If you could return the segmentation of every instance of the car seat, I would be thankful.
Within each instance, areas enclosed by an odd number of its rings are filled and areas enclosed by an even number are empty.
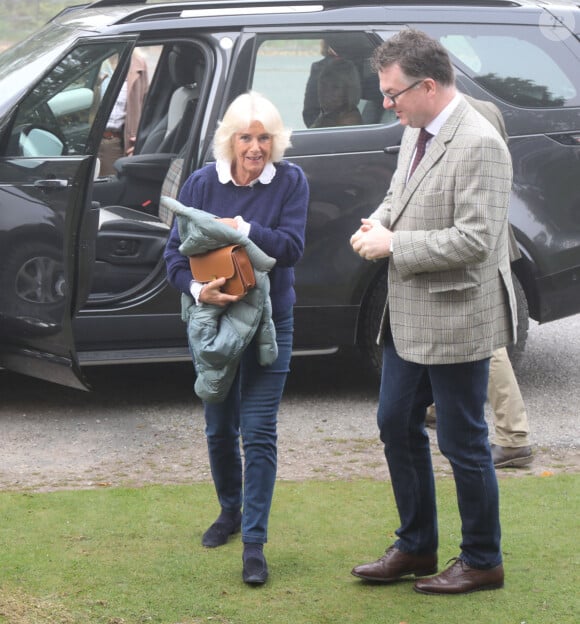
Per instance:
[[[138,149],[138,154],[157,153],[179,153],[188,136],[200,92],[200,88],[204,73],[204,64],[198,53],[192,51],[191,47],[179,45],[175,45],[168,55],[167,66],[174,89],[170,99],[166,114],[158,121],[148,135],[143,143]]]
[[[179,193],[184,161],[183,155],[180,155],[172,160],[161,189],[161,197],[168,197],[176,199]],[[165,224],[171,227],[174,217],[174,213],[160,202],[158,215],[160,222]]]
[[[164,249],[175,214],[161,203],[158,216],[149,214],[123,206],[109,206],[100,210],[92,288],[92,293],[102,296],[109,296],[129,290],[148,278],[158,264]],[[176,198],[179,192],[184,162],[184,149],[178,156],[172,159],[161,189],[161,196]]]

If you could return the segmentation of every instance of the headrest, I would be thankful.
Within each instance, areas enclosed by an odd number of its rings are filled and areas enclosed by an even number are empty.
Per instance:
[[[199,54],[191,48],[175,45],[169,54],[168,61],[168,67],[172,80],[176,86],[190,85],[196,82],[197,74],[197,68],[200,62]]]

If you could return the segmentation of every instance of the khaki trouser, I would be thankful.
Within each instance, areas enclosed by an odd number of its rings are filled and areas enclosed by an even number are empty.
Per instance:
[[[506,348],[500,348],[493,352],[490,362],[490,371],[488,387],[488,399],[493,412],[495,429],[495,444],[504,447],[516,448],[530,445],[529,440],[529,428],[527,414],[521,393]],[[427,407],[426,417],[428,421],[436,418],[435,405]]]
[[[100,160],[100,176],[114,175],[116,171],[114,167],[114,162],[125,155],[123,151],[121,139],[117,137],[110,138],[103,138],[100,145],[98,156]]]
[[[520,447],[529,445],[529,427],[527,415],[523,399],[506,348],[500,348],[493,352],[490,362],[490,372],[488,388],[488,399],[493,412],[495,429],[495,443],[504,447]]]

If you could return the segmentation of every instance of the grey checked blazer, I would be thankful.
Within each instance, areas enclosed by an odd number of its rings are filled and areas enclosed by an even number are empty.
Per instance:
[[[389,321],[398,355],[408,361],[427,365],[466,362],[490,357],[494,350],[512,342],[516,334],[516,305],[511,275],[508,248],[508,208],[511,184],[511,159],[504,140],[490,123],[463,99],[432,140],[423,159],[409,181],[405,182],[419,130],[407,127],[403,135],[397,168],[384,201],[371,216],[393,231],[393,254],[389,260],[388,293],[379,339]]]

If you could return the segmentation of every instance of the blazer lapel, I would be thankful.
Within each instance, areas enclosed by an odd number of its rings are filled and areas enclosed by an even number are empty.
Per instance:
[[[416,128],[412,134],[408,132],[408,142],[404,141],[406,150],[402,151],[398,166],[402,168],[393,196],[397,199],[393,202],[391,224],[392,228],[406,208],[413,195],[417,192],[421,193],[421,184],[428,173],[443,156],[447,150],[447,146],[455,134],[467,107],[466,101],[461,101],[436,136],[432,139],[424,156],[407,183],[404,182],[408,172],[419,132]]]
[[[401,147],[398,160],[396,181],[392,191],[392,195],[394,200],[391,211],[391,221],[390,226],[392,227],[400,215],[407,203],[410,197],[406,183],[406,176],[410,166],[419,133],[419,129],[407,127],[403,135],[401,142]]]

